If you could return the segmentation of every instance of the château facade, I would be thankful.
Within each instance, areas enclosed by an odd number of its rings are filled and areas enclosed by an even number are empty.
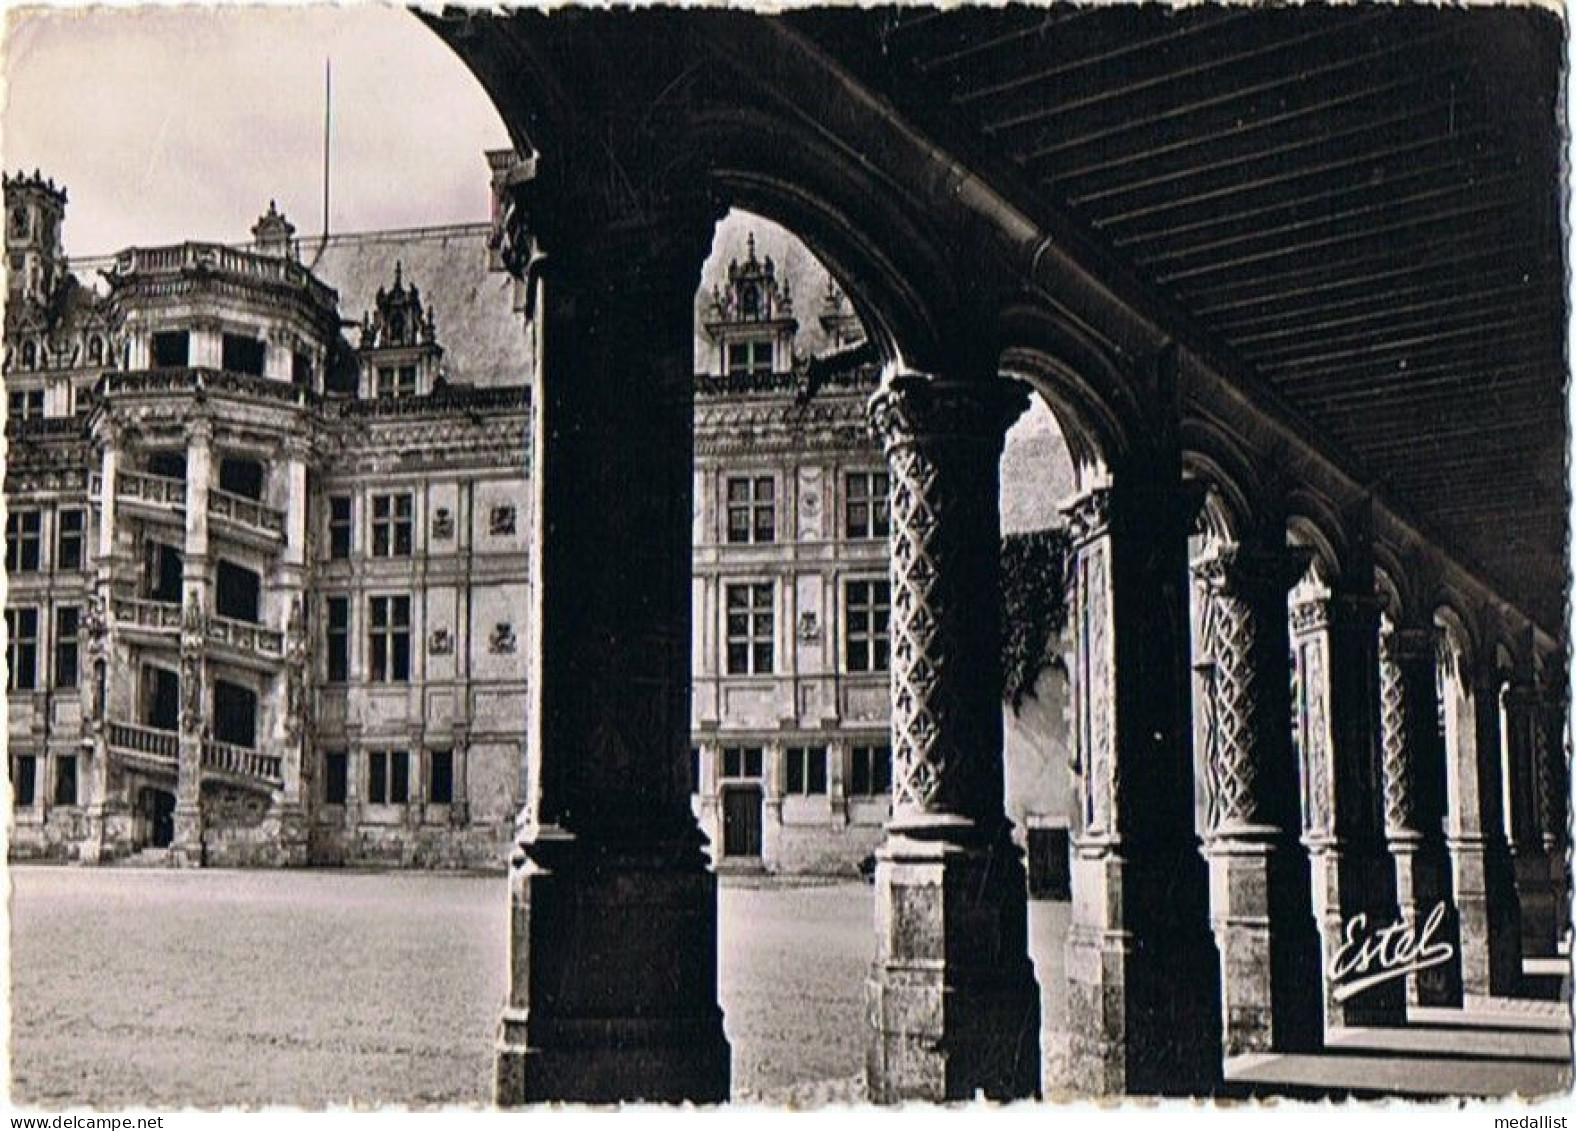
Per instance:
[[[5,182],[11,297],[6,314],[8,651],[13,857],[253,866],[324,864],[499,868],[507,858],[525,777],[531,339],[512,280],[494,270],[489,225],[340,235],[307,246],[271,204],[245,247],[197,243],[126,250],[99,265],[102,289],[74,275],[59,246],[67,194],[46,180],[20,175]],[[801,333],[790,277],[749,238],[700,307],[696,389],[691,804],[718,868],[849,874],[875,849],[891,811],[888,470],[865,417],[878,377],[847,299],[827,280],[810,333]],[[1062,675],[1050,671],[1039,699],[1007,711],[1009,804],[1020,828],[1067,825]]]
[[[475,365],[477,349],[445,350],[433,311],[398,265],[402,246],[427,239],[340,241],[318,250],[319,272],[307,269],[290,224],[270,206],[245,248],[199,243],[122,251],[103,271],[103,294],[71,275],[59,242],[67,194],[46,180],[22,175],[4,181],[9,279],[4,368],[8,400],[7,645],[13,855],[104,861],[139,853],[184,864],[273,865],[356,862],[496,866],[512,831],[523,759],[525,560],[528,383],[523,341],[501,365]],[[363,245],[374,245],[386,273],[357,326],[343,334],[339,295],[320,278],[335,263],[359,283],[367,275]],[[468,248],[479,276],[486,271],[486,228],[442,233],[455,255]],[[495,309],[512,319],[507,286]]]

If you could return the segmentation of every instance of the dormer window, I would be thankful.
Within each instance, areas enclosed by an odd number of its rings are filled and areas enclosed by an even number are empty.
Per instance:
[[[752,284],[748,284],[740,288],[740,309],[741,317],[748,319],[755,319],[759,317],[760,309],[760,298],[758,289]]]
[[[769,341],[730,342],[727,348],[727,366],[729,375],[770,374],[773,370],[773,344]]]
[[[412,397],[417,394],[417,372],[414,366],[385,367],[377,368],[374,392],[377,398],[397,398]]]
[[[87,346],[87,357],[89,365],[97,365],[102,364],[104,355],[104,340],[95,334],[89,338]]]
[[[23,367],[26,370],[32,370],[37,367],[38,359],[38,353],[36,343],[29,341],[24,344],[22,353]]]
[[[10,234],[17,238],[25,238],[28,233],[28,215],[25,208],[19,206],[12,211],[10,219]]]

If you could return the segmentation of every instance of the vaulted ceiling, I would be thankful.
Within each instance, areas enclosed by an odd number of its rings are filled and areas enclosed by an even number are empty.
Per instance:
[[[1566,564],[1565,294],[1557,111],[1562,27],[1550,12],[1510,8],[1444,9],[1371,4],[1326,8],[1099,6],[803,11],[786,18],[908,117],[1069,220],[1148,288],[1160,305],[1201,332],[1241,380],[1265,386],[1332,440],[1355,470],[1551,628],[1562,627]]]

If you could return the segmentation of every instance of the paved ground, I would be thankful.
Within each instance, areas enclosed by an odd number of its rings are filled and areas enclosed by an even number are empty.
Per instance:
[[[485,1102],[490,1094],[491,1048],[503,983],[507,912],[503,878],[400,873],[167,871],[12,868],[12,1096],[25,1104],[283,1104]],[[857,883],[785,888],[725,887],[722,895],[721,986],[738,1096],[784,1103],[857,1098],[862,1077],[862,997],[869,947],[870,887]]]
[[[506,898],[503,878],[402,873],[176,871],[12,868],[12,1095],[28,1105],[165,1106],[485,1103],[489,1099],[494,1026],[505,988]],[[726,881],[720,899],[720,994],[733,1049],[735,1098],[799,1106],[862,1096],[864,983],[870,954],[871,888],[863,883],[786,886]],[[1405,1032],[1353,1031],[1316,1057],[1243,1058],[1231,1075],[1240,1083],[1291,1089],[1419,1092],[1564,1091],[1570,1081],[1568,1012],[1542,1001],[1488,1016],[1430,1015]],[[1061,955],[1068,905],[1033,903],[1031,937],[1046,1021],[1054,1024],[1064,1013]]]

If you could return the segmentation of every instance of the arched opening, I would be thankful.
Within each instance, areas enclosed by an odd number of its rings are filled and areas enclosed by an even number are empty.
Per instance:
[[[166,789],[149,786],[139,790],[136,811],[139,835],[136,842],[141,846],[158,849],[168,848],[173,842],[175,799],[174,793]]]

